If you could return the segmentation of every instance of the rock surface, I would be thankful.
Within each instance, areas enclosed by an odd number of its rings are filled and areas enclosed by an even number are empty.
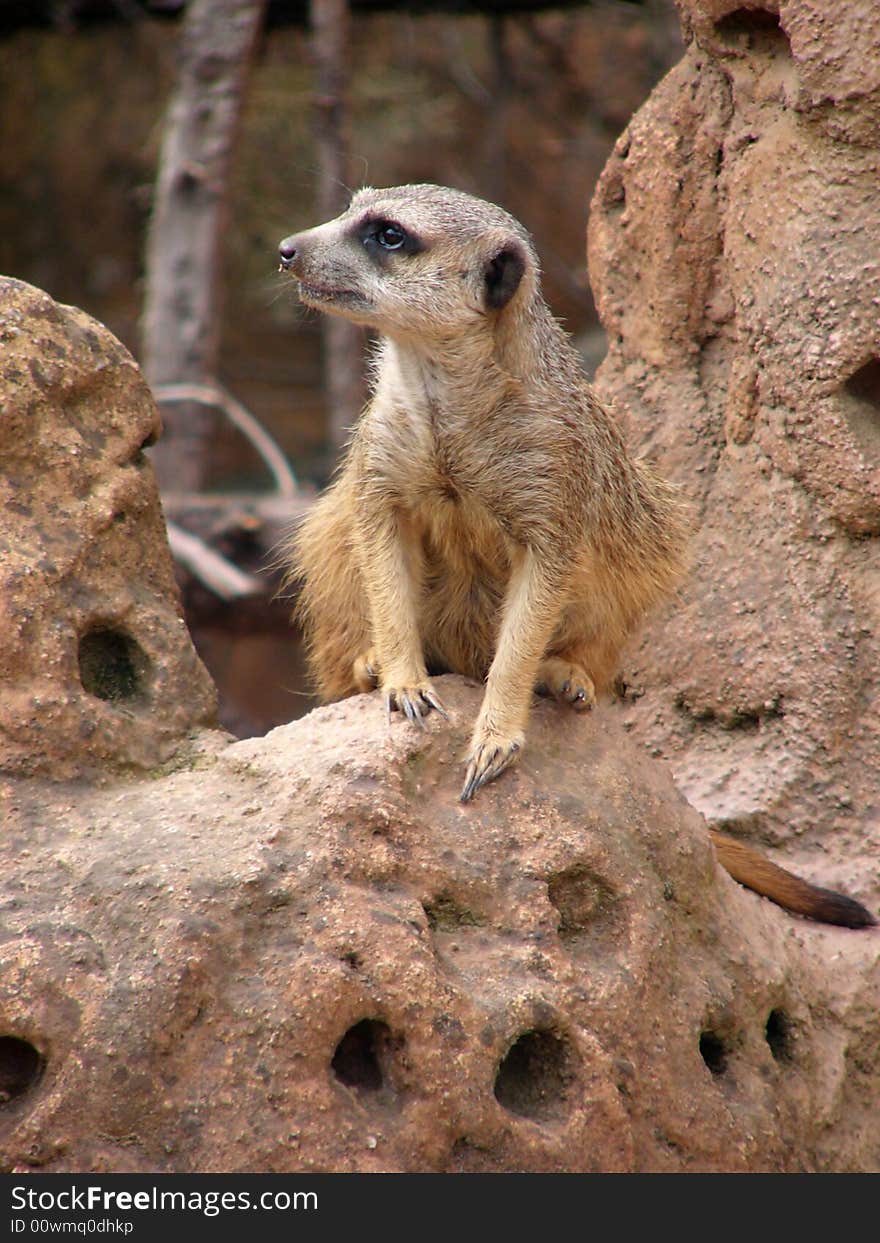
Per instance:
[[[739,4],[724,0],[680,0],[687,52],[621,136],[596,191],[590,226],[591,276],[611,349],[599,373],[600,390],[631,414],[633,439],[692,496],[699,526],[693,571],[677,602],[650,623],[625,675],[629,695],[620,710],[634,736],[672,763],[680,790],[716,825],[784,848],[784,860],[821,870],[827,885],[850,888],[874,909],[880,900],[878,797],[880,742],[880,208],[876,137],[880,106],[880,9],[850,0],[835,6],[833,22],[820,0]]]
[[[458,802],[461,762],[481,689],[447,677],[440,687],[453,719],[421,731],[397,718],[387,727],[377,694],[330,706],[262,738],[229,745],[213,733],[176,770],[85,787],[19,779],[8,784],[3,845],[0,1076],[9,1100],[0,1107],[0,1164],[7,1169],[209,1171],[791,1170],[876,1168],[880,1161],[880,1117],[868,1089],[880,1002],[880,936],[813,927],[742,891],[717,868],[703,821],[678,794],[663,767],[645,758],[605,710],[561,723],[557,706],[539,702],[523,764],[466,806]]]
[[[160,504],[152,470],[143,451],[160,433],[159,418],[150,392],[133,359],[107,329],[78,309],[60,305],[37,289],[7,277],[0,282],[0,771],[44,771],[61,778],[108,763],[149,767],[169,757],[191,726],[214,720],[215,689],[195,652],[181,615]]]

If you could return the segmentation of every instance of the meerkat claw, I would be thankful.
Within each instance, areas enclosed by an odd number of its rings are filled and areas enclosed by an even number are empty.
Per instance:
[[[384,692],[383,699],[387,724],[391,723],[391,711],[400,710],[409,721],[423,729],[427,728],[425,718],[433,707],[444,719],[449,720],[448,714],[442,703],[430,687],[423,684],[400,689],[389,687]]]
[[[433,691],[427,691],[423,690],[421,693],[423,699],[441,715],[445,720],[449,721],[449,714],[442,703]]]
[[[460,801],[469,802],[481,787],[501,775],[516,759],[521,747],[519,742],[513,741],[506,745],[480,745],[470,759],[466,772],[464,785],[460,795]]]
[[[472,762],[466,771],[465,782],[460,795],[460,802],[467,802],[471,800],[479,787],[486,779],[485,775],[479,778]]]
[[[399,703],[408,720],[417,725],[423,729],[427,729],[421,709],[421,704],[418,699],[410,698],[409,693],[404,692],[399,697]]]

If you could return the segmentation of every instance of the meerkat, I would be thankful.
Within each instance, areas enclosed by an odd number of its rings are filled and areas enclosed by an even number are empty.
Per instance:
[[[303,303],[378,331],[371,400],[356,427],[338,476],[294,533],[284,553],[299,589],[298,612],[318,693],[327,701],[380,687],[388,717],[395,708],[418,725],[431,710],[447,715],[430,677],[450,671],[485,682],[485,695],[472,733],[461,799],[467,801],[520,757],[535,688],[582,712],[612,687],[623,646],[647,611],[671,593],[686,569],[690,520],[678,490],[628,453],[620,428],[584,376],[579,355],[542,298],[538,258],[527,230],[502,208],[456,190],[430,185],[360,190],[341,217],[281,242],[281,269],[295,276]]]

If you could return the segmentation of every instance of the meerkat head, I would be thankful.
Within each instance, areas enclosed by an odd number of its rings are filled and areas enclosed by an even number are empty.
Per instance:
[[[347,211],[333,221],[285,239],[280,246],[281,268],[291,272],[298,280],[300,297],[306,304],[374,328],[389,337],[449,338],[494,323],[509,306],[528,303],[538,289],[538,262],[530,237],[522,225],[501,208],[459,191],[431,185],[408,185],[384,190],[367,188],[356,193]]]

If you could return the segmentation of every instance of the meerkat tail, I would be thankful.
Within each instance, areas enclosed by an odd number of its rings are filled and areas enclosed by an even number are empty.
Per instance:
[[[741,842],[714,830],[709,830],[720,863],[734,880],[788,910],[818,921],[853,928],[875,926],[878,921],[864,906],[845,895],[813,885],[771,862],[759,853]]]

